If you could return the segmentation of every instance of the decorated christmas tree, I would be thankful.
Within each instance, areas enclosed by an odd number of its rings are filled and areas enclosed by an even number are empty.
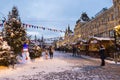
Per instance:
[[[9,12],[8,16],[8,20],[5,22],[4,27],[4,34],[5,32],[4,37],[5,39],[11,47],[12,51],[13,49],[14,54],[18,54],[21,53],[23,44],[25,42],[26,38],[26,32],[22,24],[21,23],[20,16],[19,18],[19,13],[17,7],[13,6],[15,7],[13,7],[11,12]]]

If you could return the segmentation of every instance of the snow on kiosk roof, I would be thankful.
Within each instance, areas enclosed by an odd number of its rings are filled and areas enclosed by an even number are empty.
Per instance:
[[[104,40],[114,40],[114,38],[110,38],[100,37],[92,37],[92,39],[96,39],[101,41]]]

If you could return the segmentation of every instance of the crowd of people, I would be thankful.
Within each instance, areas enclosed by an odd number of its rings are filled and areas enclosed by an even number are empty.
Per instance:
[[[51,60],[53,57],[54,49],[51,45],[49,48],[45,48],[45,56],[47,60],[48,58],[48,54]]]
[[[18,58],[19,62],[21,63],[25,63],[30,62],[31,57],[30,59],[29,47],[27,43],[24,43],[23,46],[22,52],[22,56]],[[53,59],[54,51],[54,47],[52,46],[47,47],[43,48],[42,52],[45,54],[44,57],[46,60],[49,59]],[[105,52],[105,47],[104,46],[100,44],[99,47],[99,53],[101,61],[101,65],[99,66],[105,66],[105,57],[106,59]],[[80,53],[79,49],[78,49],[77,45],[73,45],[72,48],[72,55],[73,57],[79,55],[78,53]],[[38,46],[35,46],[35,49],[40,49],[40,46],[36,45]],[[34,52],[33,52],[34,54],[36,53]],[[43,55],[42,54],[42,56],[43,56]]]

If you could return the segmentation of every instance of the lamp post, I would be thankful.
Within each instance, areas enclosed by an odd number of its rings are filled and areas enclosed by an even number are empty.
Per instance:
[[[119,43],[117,42],[120,36],[120,25],[119,25],[115,27],[114,28],[114,37],[115,41],[114,39],[115,49],[115,54],[114,55],[115,63],[117,63],[119,58],[120,58],[120,54],[119,56],[118,52],[119,54],[118,50],[119,48],[117,44]]]
[[[115,51],[117,49],[116,40],[116,30],[114,30],[114,39]]]
[[[116,28],[118,27],[115,27],[114,30],[114,41],[115,49],[114,58],[116,65],[117,63],[117,41],[116,43],[117,38],[116,33]]]

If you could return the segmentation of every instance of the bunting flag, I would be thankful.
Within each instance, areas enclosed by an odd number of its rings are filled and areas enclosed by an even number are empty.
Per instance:
[[[23,27],[28,28],[34,28],[39,29],[52,31],[57,32],[66,32],[62,30],[60,30],[49,28],[44,27],[40,26],[36,26],[23,23],[23,25],[22,23]]]
[[[54,29],[50,28],[48,28],[41,26],[36,26],[28,24],[22,23],[22,26],[25,28],[34,28],[39,29],[52,31],[57,32],[64,32],[65,34],[65,31],[61,30]],[[3,27],[3,24],[5,23],[1,23],[0,26],[1,27]],[[7,24],[8,25],[10,26],[11,25]]]

